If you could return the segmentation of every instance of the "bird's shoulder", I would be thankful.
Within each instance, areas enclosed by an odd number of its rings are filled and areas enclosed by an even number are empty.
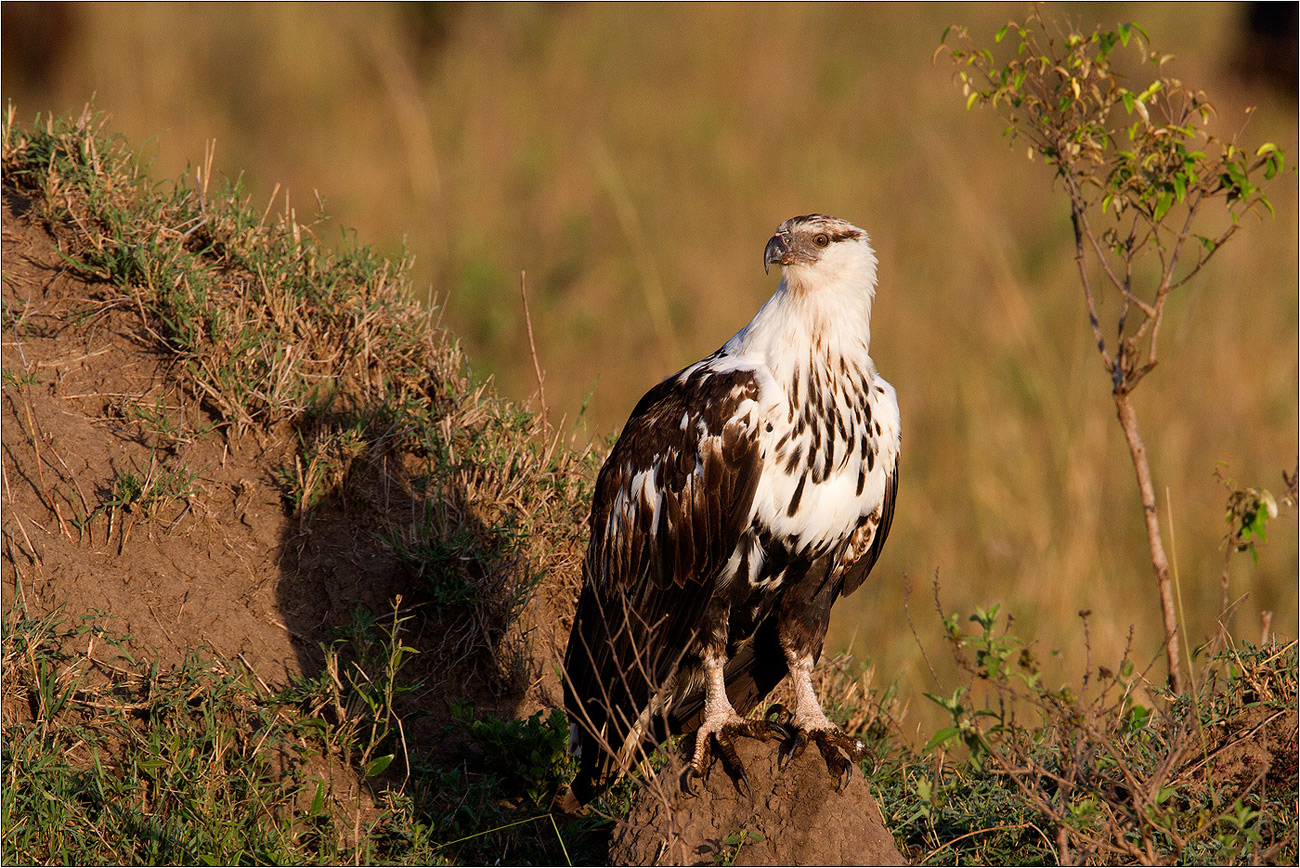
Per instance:
[[[655,466],[684,473],[693,472],[701,449],[720,448],[729,456],[748,451],[762,418],[761,399],[765,381],[771,376],[759,366],[737,361],[721,353],[715,354],[666,378],[648,391],[635,406],[605,466],[607,471],[639,472]]]
[[[762,472],[761,416],[759,407],[761,372],[717,354],[658,383],[637,405],[599,475],[592,503],[588,568],[591,575],[616,584],[640,582],[644,576],[669,585],[706,580],[724,566],[751,519],[755,491]]]

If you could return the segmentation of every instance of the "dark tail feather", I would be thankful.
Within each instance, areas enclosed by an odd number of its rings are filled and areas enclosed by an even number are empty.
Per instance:
[[[588,745],[578,760],[577,777],[573,778],[572,790],[578,804],[585,804],[596,798],[610,788],[610,783],[601,771],[601,756],[605,753],[594,745]]]

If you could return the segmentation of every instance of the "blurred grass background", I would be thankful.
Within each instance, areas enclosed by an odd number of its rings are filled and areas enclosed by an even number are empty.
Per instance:
[[[414,254],[417,280],[440,304],[480,375],[492,375],[505,395],[525,399],[537,391],[518,288],[524,269],[551,415],[579,442],[616,432],[639,395],[661,377],[715,349],[749,318],[778,282],[761,271],[761,249],[782,219],[814,210],[843,216],[868,229],[881,257],[872,354],[901,397],[905,437],[899,505],[891,541],[870,585],[838,607],[827,651],[849,646],[911,692],[933,688],[905,620],[903,574],[912,579],[912,610],[924,641],[938,644],[928,585],[937,569],[947,611],[1001,602],[1041,653],[1062,648],[1066,671],[1078,675],[1084,654],[1076,613],[1089,608],[1094,662],[1116,663],[1132,625],[1140,664],[1159,653],[1159,618],[1135,483],[1078,291],[1067,207],[1045,168],[1005,141],[997,117],[966,111],[946,60],[930,61],[946,24],[965,23],[980,45],[1025,5],[539,5],[4,4],[2,97],[27,121],[38,112],[79,112],[88,100],[152,159],[159,180],[201,163],[206,141],[216,139],[216,174],[244,174],[255,197],[308,219],[320,196],[331,219],[315,231],[331,241],[345,225],[389,255]],[[1171,74],[1208,91],[1224,133],[1250,119],[1244,143],[1275,142],[1287,152],[1288,171],[1267,190],[1278,216],[1251,223],[1170,307],[1158,369],[1135,394],[1163,511],[1166,487],[1189,638],[1195,643],[1215,629],[1226,492],[1212,474],[1220,460],[1238,483],[1279,489],[1297,454],[1297,135],[1294,4],[1281,4],[1281,39],[1250,32],[1250,7],[1218,4],[1073,4],[1045,8],[1086,28],[1126,20],[1143,23],[1158,49],[1176,55]],[[1290,637],[1297,632],[1297,513],[1285,508],[1256,564],[1241,556],[1233,566],[1234,632],[1257,640],[1260,610],[1273,610],[1273,629]]]

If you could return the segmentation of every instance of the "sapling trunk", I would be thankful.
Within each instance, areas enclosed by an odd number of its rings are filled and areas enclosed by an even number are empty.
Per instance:
[[[1079,185],[1073,176],[1066,172],[1065,177],[1072,204],[1072,223],[1075,237],[1076,261],[1091,324],[1103,364],[1110,374],[1119,423],[1124,433],[1137,478],[1161,610],[1168,667],[1168,682],[1173,692],[1182,693],[1183,682],[1176,612],[1171,575],[1160,532],[1155,494],[1145,447],[1129,394],[1145,371],[1134,377],[1126,367],[1131,356],[1122,342],[1114,356],[1107,352],[1096,309],[1086,254],[1087,248],[1098,249],[1097,240],[1087,221],[1087,202],[1079,192]],[[1150,316],[1157,330],[1164,306],[1158,303]],[[1168,290],[1167,280],[1156,297],[1161,301]],[[1100,252],[1098,258],[1105,265]]]
[[[1116,390],[1114,396],[1119,422],[1124,433],[1136,474],[1145,518],[1147,534],[1160,602],[1165,636],[1165,646],[1169,675],[1169,685],[1176,694],[1183,691],[1180,650],[1174,596],[1170,567],[1165,553],[1159,528],[1155,493],[1145,448],[1136,417],[1128,392]]]

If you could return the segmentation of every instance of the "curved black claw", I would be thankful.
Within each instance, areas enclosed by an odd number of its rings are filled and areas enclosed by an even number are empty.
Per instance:
[[[732,739],[725,728],[716,735],[716,740],[718,757],[722,760],[724,769],[732,781],[738,793],[743,797],[749,798],[750,794],[750,789],[746,773],[737,753]]]
[[[680,788],[687,796],[694,797],[696,794],[692,786],[692,781],[699,776],[693,765],[688,764],[682,772],[679,782]]]
[[[858,740],[838,730],[817,730],[812,733],[812,738],[816,743],[827,765],[828,770],[837,780],[836,792],[841,792],[846,788],[851,780],[854,767],[862,760],[866,753],[865,746]]]
[[[792,729],[792,733],[781,747],[778,762],[778,769],[783,772],[795,758],[801,755],[807,745],[809,736],[807,731],[800,729]]]
[[[767,741],[780,732],[767,720],[745,719],[724,724],[717,731],[706,734],[703,744],[690,752],[697,755],[689,765],[681,780],[682,789],[689,795],[694,795],[691,786],[692,779],[704,780],[715,756],[721,759],[725,770],[739,793],[746,797],[750,797],[750,788],[746,773],[734,746],[734,737],[741,736]]]

